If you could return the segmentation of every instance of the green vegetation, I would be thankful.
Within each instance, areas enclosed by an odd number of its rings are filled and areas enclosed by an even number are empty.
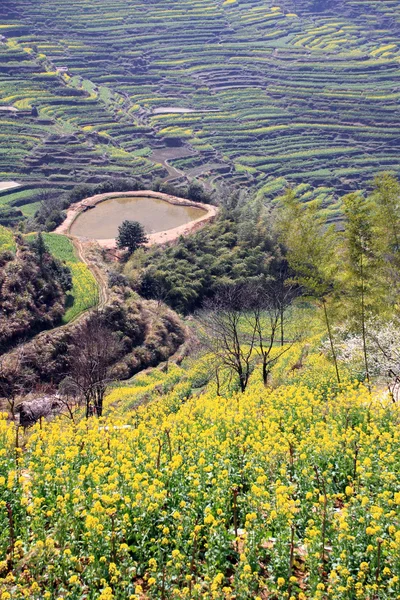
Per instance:
[[[16,249],[16,245],[15,241],[14,236],[11,230],[5,227],[0,225],[0,254],[4,252],[12,252],[14,253]]]
[[[43,329],[50,328],[59,323],[65,311],[66,294],[71,288],[72,282],[69,268],[51,255],[44,242],[43,237],[39,234],[29,245],[20,236],[16,237],[13,245],[12,238],[2,235],[6,242],[0,254],[0,347],[1,354],[11,345]],[[15,254],[11,250],[17,250]]]
[[[226,199],[227,205],[215,223],[206,226],[196,233],[188,237],[181,237],[176,244],[165,248],[154,247],[147,250],[138,250],[124,267],[124,273],[130,280],[133,286],[143,297],[161,300],[180,312],[186,314],[200,307],[206,298],[212,297],[220,286],[258,279],[268,275],[273,275],[281,260],[281,249],[268,231],[267,225],[269,216],[260,202],[247,202],[243,208],[239,196]]]
[[[144,227],[138,222],[125,220],[119,227],[117,241],[117,247],[121,249],[126,249],[130,255],[133,253],[147,242],[148,240]]]
[[[71,273],[72,279],[72,289],[67,293],[65,305],[66,309],[62,319],[62,323],[69,323],[86,310],[94,306],[98,303],[98,286],[94,276],[86,264],[82,263],[76,255],[76,251],[70,239],[63,235],[44,233],[43,236],[45,243],[52,255],[68,267]],[[27,239],[34,239],[35,235],[30,233]]]
[[[366,198],[359,193],[353,193],[343,197],[344,215],[344,230],[338,230],[333,227],[327,228],[317,206],[303,205],[290,189],[281,200],[281,209],[277,223],[277,230],[281,238],[286,240],[287,260],[294,273],[293,279],[322,307],[338,384],[341,384],[333,333],[332,314],[342,329],[341,336],[349,335],[359,336],[360,340],[352,342],[359,345],[362,356],[361,376],[370,388],[371,382],[371,363],[377,360],[372,349],[378,346],[388,361],[390,353],[381,347],[378,334],[380,326],[389,321],[394,330],[399,317],[397,299],[400,278],[399,259],[398,227],[400,223],[400,206],[399,181],[387,172],[375,177],[373,193]],[[397,375],[397,367],[393,364],[388,369],[390,378]]]
[[[341,193],[364,187],[373,174],[386,169],[399,173],[397,143],[399,132],[397,117],[400,46],[398,38],[398,0],[367,1],[339,0],[335,3],[312,0],[285,0],[275,7],[272,0],[224,2],[202,0],[160,1],[150,6],[142,0],[90,3],[42,0],[39,7],[27,1],[18,2],[18,17],[10,10],[3,19],[2,31],[7,41],[0,46],[0,68],[4,76],[1,107],[12,107],[20,112],[0,111],[1,128],[0,177],[67,189],[76,183],[88,181],[99,183],[111,177],[119,178],[134,174],[145,182],[168,175],[179,182],[183,173],[215,188],[223,181],[238,186],[251,186],[273,192],[275,181],[309,185],[314,197],[326,194],[331,219],[337,217],[334,200],[328,197],[335,190]],[[34,104],[39,116],[30,113]]]
[[[74,263],[78,262],[78,260],[74,246],[71,240],[67,237],[63,235],[56,234],[50,233],[43,233],[43,238],[46,244],[52,254],[59,260],[63,262],[70,263]],[[34,239],[34,234],[28,236],[28,239]]]

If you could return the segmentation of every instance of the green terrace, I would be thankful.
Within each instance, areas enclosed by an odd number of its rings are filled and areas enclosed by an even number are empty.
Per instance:
[[[162,0],[150,5],[143,0],[58,1],[42,0],[40,4],[19,0],[12,3],[20,17],[4,21],[7,43],[0,46],[0,69],[1,103],[28,111],[33,103],[39,108],[39,119],[0,113],[5,129],[0,145],[11,139],[10,153],[0,152],[0,171],[4,177],[38,181],[45,179],[62,186],[87,180],[100,181],[110,176],[135,175],[150,178],[167,176],[162,164],[150,158],[162,148],[171,165],[213,186],[221,182],[264,189],[274,190],[274,180],[347,191],[368,185],[372,176],[385,168],[399,173],[400,21],[400,0],[321,2],[317,0],[250,1]],[[185,156],[176,156],[175,147],[182,144],[188,150]]]

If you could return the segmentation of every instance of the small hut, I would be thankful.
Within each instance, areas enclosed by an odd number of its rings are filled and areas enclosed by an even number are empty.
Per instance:
[[[43,417],[47,418],[55,415],[59,413],[61,409],[61,402],[57,396],[45,396],[24,401],[16,408],[16,413],[19,414],[20,425],[24,427],[28,427],[33,425]]]

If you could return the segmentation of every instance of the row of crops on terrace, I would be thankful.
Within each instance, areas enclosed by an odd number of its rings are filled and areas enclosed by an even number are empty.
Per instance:
[[[148,160],[155,149],[183,143],[191,149],[191,156],[175,160],[171,149],[171,164],[214,185],[222,181],[269,190],[276,180],[345,192],[365,186],[374,174],[385,169],[399,172],[400,28],[400,0],[321,2],[317,0],[285,0],[277,4],[268,0],[183,0],[179,2],[164,0],[149,4],[142,0],[60,0],[56,6],[49,0],[36,3],[20,0],[12,3],[17,13],[9,13],[4,31],[8,41],[0,49],[0,77],[7,70],[7,94],[1,103],[23,108],[35,103],[40,106],[40,122],[7,117],[5,135],[13,140],[11,154],[0,153],[0,176],[45,178],[62,184],[91,177],[132,174],[161,175],[164,169]],[[69,71],[63,74],[51,71],[63,64]]]
[[[33,216],[38,204],[38,198],[44,187],[49,191],[65,190],[84,182],[98,183],[115,178],[140,177],[145,180],[164,175],[163,168],[155,165],[146,159],[146,138],[154,139],[154,134],[148,127],[136,125],[128,119],[128,124],[120,122],[126,119],[122,98],[79,78],[72,78],[55,64],[33,44],[28,46],[23,35],[28,29],[24,27],[15,28],[10,24],[0,28],[0,34],[4,35],[0,48],[0,181],[18,180],[23,186],[18,192],[13,189],[1,192],[0,208],[17,207],[20,211],[15,217],[16,223],[21,212],[24,216]]]

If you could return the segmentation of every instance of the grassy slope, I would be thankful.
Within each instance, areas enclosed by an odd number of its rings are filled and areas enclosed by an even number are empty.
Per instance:
[[[48,233],[44,235],[45,242],[54,256],[60,260],[65,262],[70,269],[72,274],[73,287],[70,293],[67,295],[66,312],[63,318],[63,323],[67,323],[73,320],[83,312],[89,308],[96,305],[98,300],[98,287],[95,279],[88,267],[77,258],[72,242],[66,237],[61,235]]]
[[[96,305],[98,300],[98,287],[95,278],[87,266],[78,259],[73,245],[70,239],[61,235],[50,233],[44,233],[43,236],[46,244],[52,254],[61,261],[65,263],[71,270],[73,286],[71,291],[67,294],[66,307],[66,312],[63,318],[63,323],[68,323],[74,319],[80,314],[89,308]]]

